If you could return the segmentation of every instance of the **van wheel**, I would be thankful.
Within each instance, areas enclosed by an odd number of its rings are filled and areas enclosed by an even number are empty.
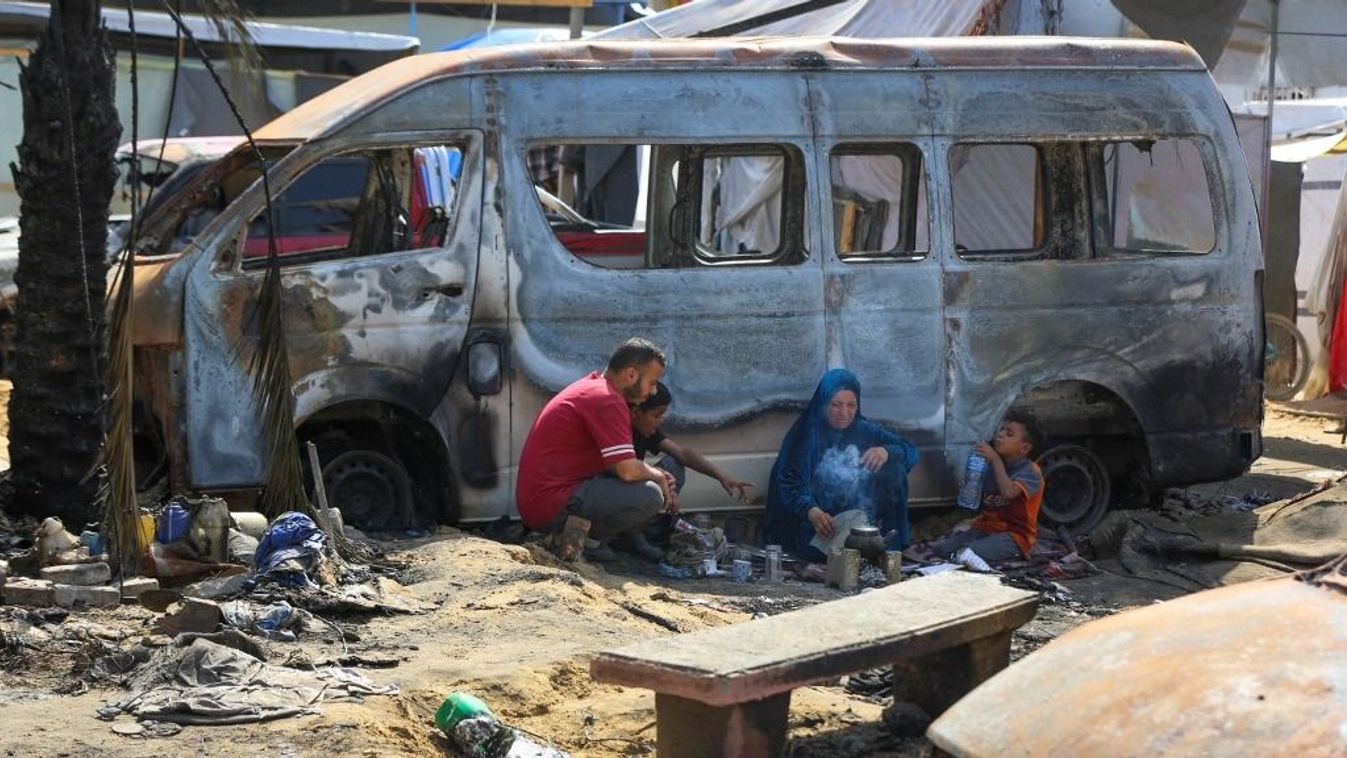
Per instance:
[[[401,531],[414,525],[415,502],[413,498],[411,479],[402,463],[378,451],[370,449],[353,449],[340,453],[323,466],[322,477],[329,506],[339,508],[344,521],[364,531]]]
[[[1079,445],[1065,444],[1051,448],[1038,458],[1044,481],[1044,492],[1039,519],[1056,527],[1065,527],[1071,534],[1083,534],[1096,526],[1108,510],[1110,499],[1110,477],[1106,466],[1097,454],[1088,448]]]

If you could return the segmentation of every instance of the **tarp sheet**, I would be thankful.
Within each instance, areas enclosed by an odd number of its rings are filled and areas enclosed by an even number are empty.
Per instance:
[[[683,6],[617,26],[594,35],[592,39],[640,39],[715,36],[783,35],[836,36],[864,38],[968,35],[985,15],[989,25],[996,27],[1000,16],[994,11],[1005,5],[1004,0],[945,0],[939,2],[896,2],[892,0],[852,0],[831,4],[810,0],[783,2],[779,0],[698,0]]]
[[[355,50],[371,52],[415,52],[421,43],[417,37],[365,32],[356,32],[258,22],[244,22],[258,47],[279,47],[321,50]],[[17,2],[0,2],[0,28],[7,26],[46,26],[51,6],[47,3]],[[177,25],[168,14],[137,11],[135,17],[137,35],[175,39]],[[182,19],[195,38],[202,42],[225,42],[216,27],[201,16],[184,15]],[[111,32],[129,33],[130,28],[127,10],[106,8],[101,11],[103,21]]]

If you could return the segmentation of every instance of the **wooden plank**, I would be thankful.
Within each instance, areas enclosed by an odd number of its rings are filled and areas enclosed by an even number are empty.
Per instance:
[[[910,580],[897,585],[767,618],[684,635],[651,639],[601,654],[591,664],[591,676],[597,681],[649,689],[717,706],[760,699],[802,686],[967,643],[1021,626],[1033,617],[1038,603],[1037,594],[1002,585],[997,578],[961,572],[951,572],[933,577]]]

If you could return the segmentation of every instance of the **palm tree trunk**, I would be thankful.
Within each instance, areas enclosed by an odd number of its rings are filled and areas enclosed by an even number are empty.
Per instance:
[[[74,531],[98,517],[97,494],[99,478],[91,475],[103,440],[103,376],[100,369],[105,318],[107,219],[116,176],[113,157],[122,131],[114,104],[115,55],[100,22],[99,0],[53,0],[50,21],[21,76],[24,132],[14,173],[21,201],[16,348],[10,414],[15,511],[38,516],[57,515]]]

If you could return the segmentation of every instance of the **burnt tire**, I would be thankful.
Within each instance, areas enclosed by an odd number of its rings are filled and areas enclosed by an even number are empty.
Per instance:
[[[322,477],[328,504],[341,510],[344,522],[364,531],[401,531],[415,525],[416,502],[413,493],[412,482],[405,466],[398,460],[378,450],[361,448],[343,450],[322,465]]]
[[[1044,482],[1044,493],[1039,516],[1040,521],[1055,527],[1062,527],[1072,534],[1086,533],[1100,522],[1109,509],[1111,488],[1109,471],[1103,460],[1089,448],[1074,444],[1063,444],[1051,448],[1036,460],[1042,471]]]

